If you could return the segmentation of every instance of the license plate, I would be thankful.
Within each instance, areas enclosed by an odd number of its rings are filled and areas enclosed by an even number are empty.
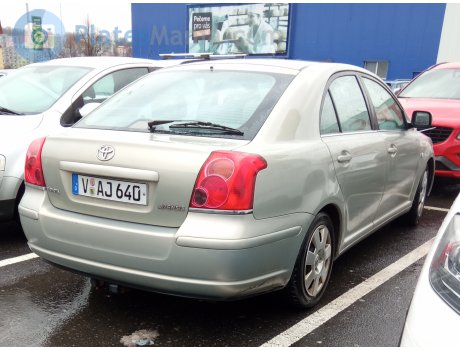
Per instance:
[[[142,183],[138,183],[115,180],[77,174],[72,174],[72,192],[74,195],[78,195],[114,201],[136,204],[143,205],[147,205],[147,185]]]

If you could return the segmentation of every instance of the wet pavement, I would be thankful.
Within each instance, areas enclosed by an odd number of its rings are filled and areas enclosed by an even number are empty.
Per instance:
[[[14,221],[8,222],[0,222],[0,260],[2,260],[25,254],[30,253],[30,251],[26,243],[27,241],[22,231],[22,229],[19,223]]]
[[[348,251],[335,262],[330,283],[320,304],[311,310],[303,311],[294,310],[283,301],[279,292],[234,302],[210,302],[174,297],[130,289],[116,295],[92,288],[87,278],[52,266],[37,258],[0,268],[0,346],[114,346],[133,345],[174,346],[260,346],[368,278],[434,237],[446,213],[435,210],[425,210],[421,223],[417,228],[406,227],[397,221],[383,228]],[[292,346],[396,346],[399,338],[410,301],[423,261],[421,259],[331,319],[297,342]],[[0,223],[0,261],[29,253],[25,238],[16,223]],[[448,209],[460,190],[460,185],[450,183],[436,186],[426,205]]]
[[[0,323],[0,346],[39,346],[45,343],[47,339],[58,326],[69,319],[86,304],[90,291],[90,285],[86,279],[78,278],[63,271],[51,267],[38,259],[25,265],[35,265],[32,270],[21,271],[26,274],[12,284],[0,283],[1,318]],[[2,281],[5,279],[2,271]],[[15,267],[11,266],[9,270]]]

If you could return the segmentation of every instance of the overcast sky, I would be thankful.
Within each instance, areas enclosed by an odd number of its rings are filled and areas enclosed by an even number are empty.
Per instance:
[[[0,21],[3,27],[14,27],[18,19],[26,13],[26,3],[28,3],[29,11],[36,9],[43,9],[53,13],[58,17],[62,19],[66,31],[74,31],[76,25],[84,25],[87,15],[99,30],[107,30],[111,32],[117,27],[124,32],[131,29],[131,3],[172,2],[185,2],[176,0],[90,0],[0,0]],[[199,3],[206,2],[219,2],[214,0],[200,0]],[[225,2],[238,2],[239,0],[228,0]],[[258,2],[253,0],[252,2]]]
[[[116,26],[123,32],[131,29],[131,2],[147,2],[136,0],[118,0],[114,1],[104,0],[27,0],[28,1],[20,0],[0,0],[0,21],[3,27],[14,27],[18,19],[26,13],[26,2],[30,11],[37,9],[43,9],[52,13],[61,18],[67,32],[74,31],[76,25],[84,25],[88,15],[91,22],[100,30],[104,29],[112,32]]]

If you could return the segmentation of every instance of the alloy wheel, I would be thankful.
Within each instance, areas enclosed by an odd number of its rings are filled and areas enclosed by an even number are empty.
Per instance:
[[[326,283],[331,265],[332,254],[331,235],[329,229],[324,225],[319,225],[312,235],[309,243],[307,253],[305,257],[305,269],[304,284],[307,294],[312,297],[317,296],[322,290]]]

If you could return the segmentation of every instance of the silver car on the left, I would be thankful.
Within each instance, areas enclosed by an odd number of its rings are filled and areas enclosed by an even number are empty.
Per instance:
[[[0,221],[12,219],[17,211],[17,206],[24,191],[24,162],[27,148],[31,141],[38,137],[45,136],[49,133],[72,125],[81,117],[80,110],[86,105],[100,103],[111,95],[138,78],[154,70],[171,64],[174,62],[118,57],[79,57],[52,60],[46,62],[31,64],[11,72],[0,79]]]

